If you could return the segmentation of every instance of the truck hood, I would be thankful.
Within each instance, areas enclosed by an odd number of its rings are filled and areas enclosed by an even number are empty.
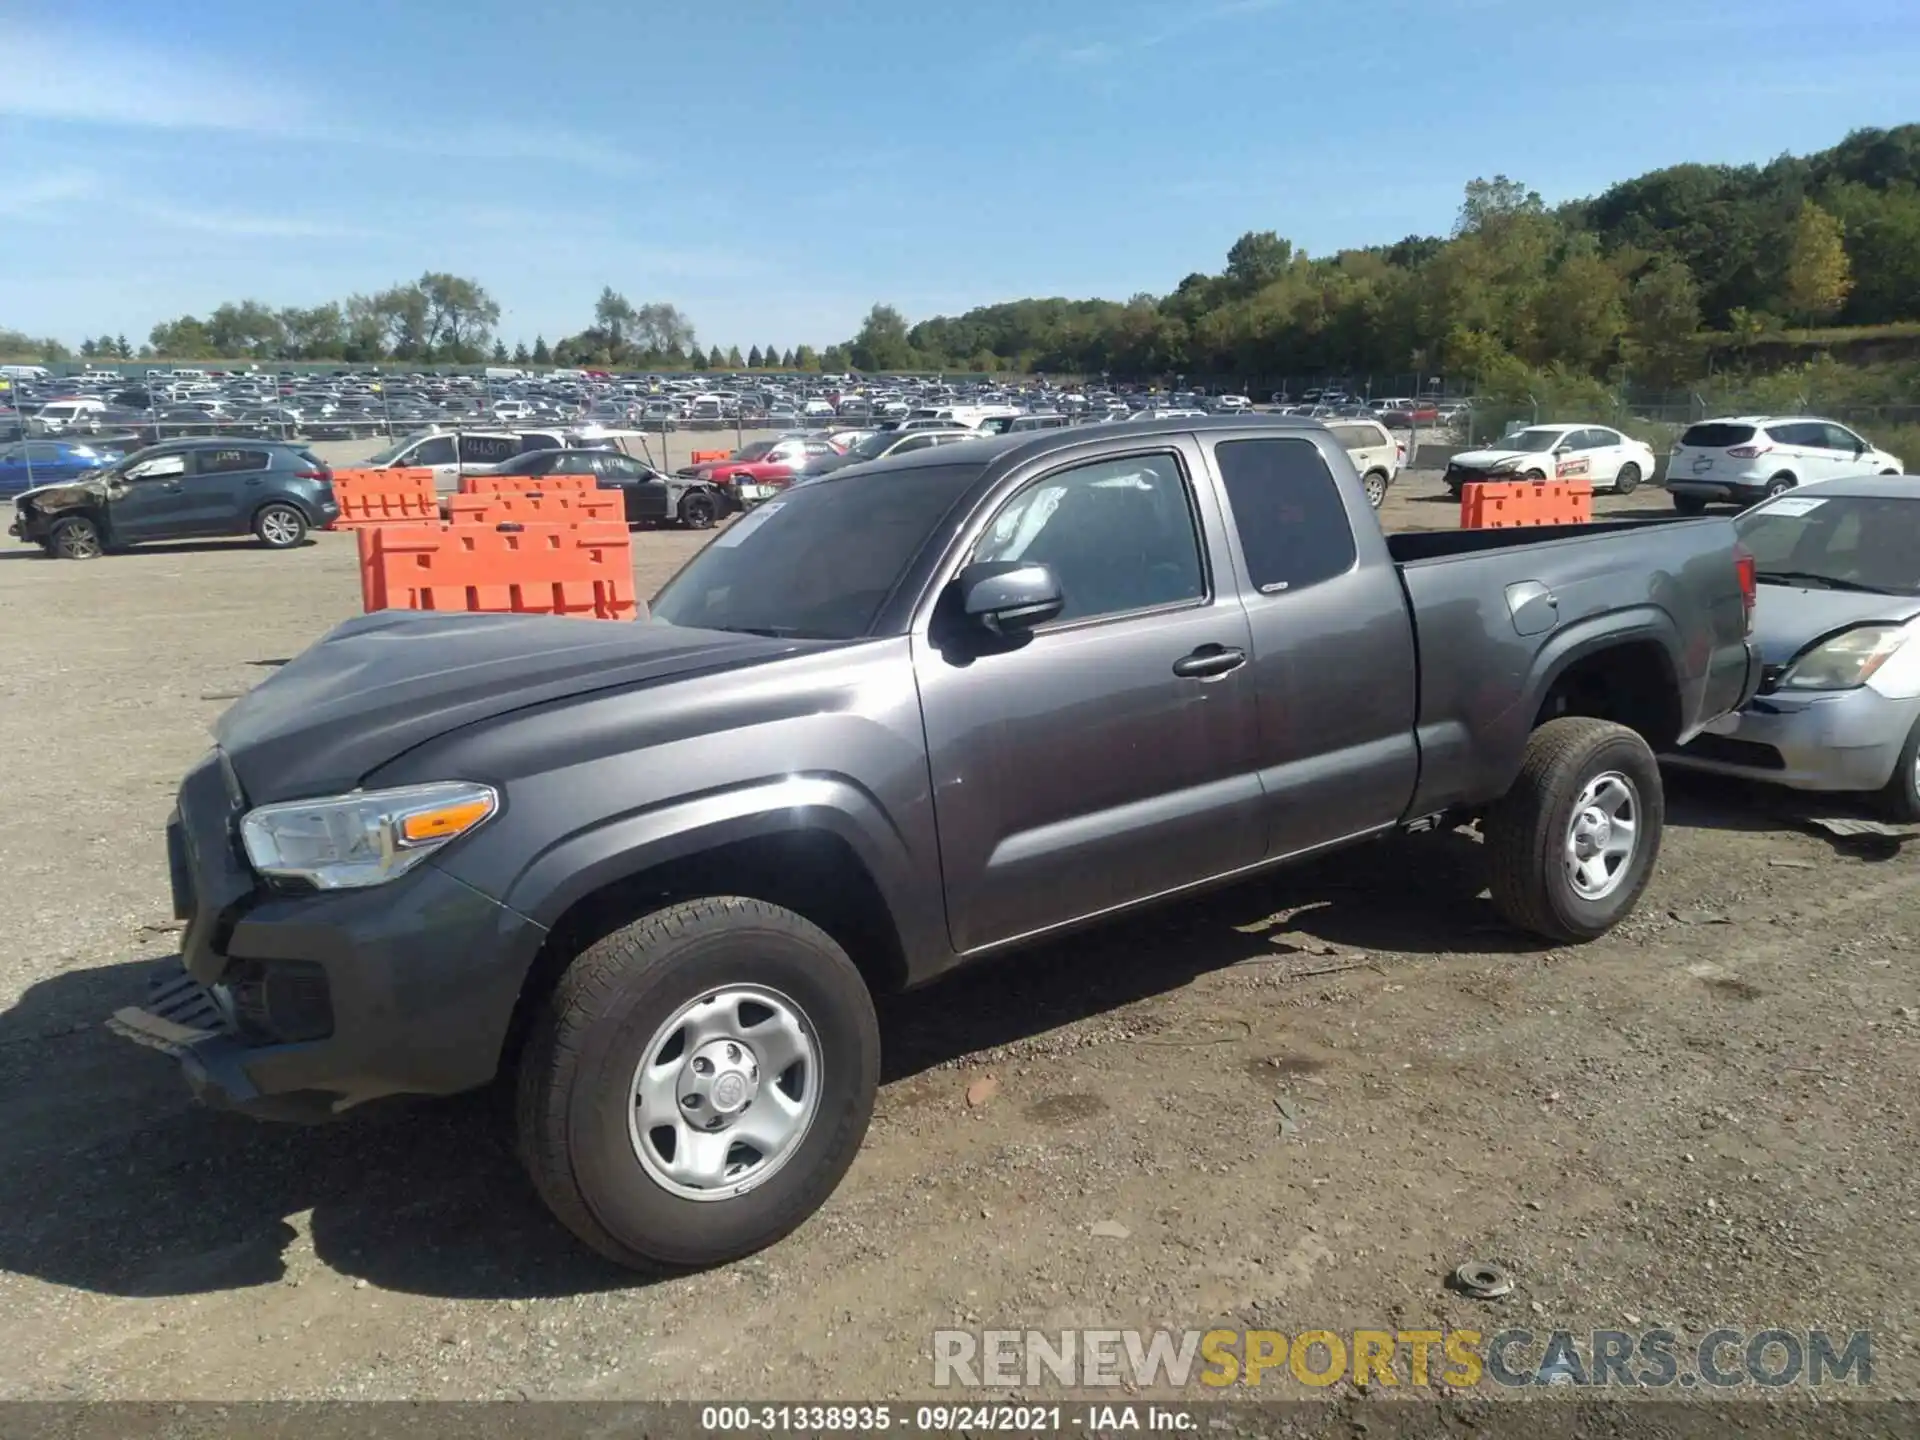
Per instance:
[[[1816,639],[1860,624],[1908,622],[1920,616],[1920,597],[1885,595],[1764,583],[1759,584],[1754,619],[1754,641],[1765,665],[1785,665]]]
[[[803,648],[799,642],[641,622],[626,623],[524,615],[441,615],[387,610],[347,620],[232,706],[214,726],[214,739],[227,754],[249,800],[255,804],[349,791],[373,770],[437,735],[511,711],[598,690],[654,683],[769,661]]]

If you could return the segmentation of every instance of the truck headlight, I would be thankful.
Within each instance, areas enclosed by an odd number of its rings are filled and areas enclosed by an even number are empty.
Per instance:
[[[241,838],[251,865],[265,877],[304,880],[318,889],[358,888],[381,884],[399,876],[451,841],[477,828],[499,810],[499,794],[490,786],[463,782],[445,782],[267,805],[252,810],[241,820]]]
[[[1520,457],[1514,457],[1498,461],[1486,468],[1489,473],[1507,473],[1516,470],[1521,462]]]
[[[1847,630],[1816,645],[1794,659],[1779,682],[1781,689],[1845,689],[1861,687],[1907,640],[1910,632],[1902,625],[1869,625]]]

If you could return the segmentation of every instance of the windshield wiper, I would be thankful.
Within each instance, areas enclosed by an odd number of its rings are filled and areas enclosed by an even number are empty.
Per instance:
[[[1763,583],[1799,584],[1832,590],[1880,594],[1892,593],[1880,587],[1812,572],[1794,571],[1761,571],[1756,574],[1756,580]]]

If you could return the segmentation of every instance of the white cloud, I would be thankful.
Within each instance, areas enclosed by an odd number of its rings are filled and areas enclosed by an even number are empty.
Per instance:
[[[1155,23],[1131,20],[1123,13],[1112,16],[1107,23],[1122,32],[1114,36],[1075,43],[1044,35],[1030,36],[1016,48],[1019,59],[1050,58],[1067,67],[1084,70],[1102,68],[1155,49],[1210,26],[1226,26],[1281,7],[1289,0],[1215,0],[1211,3],[1192,4]],[[1231,30],[1222,32],[1223,38],[1231,36]]]
[[[134,201],[127,207],[134,216],[160,225],[207,234],[243,238],[284,239],[332,239],[369,238],[381,235],[380,231],[323,220],[228,211],[178,203]]]
[[[31,122],[133,129],[214,132],[285,144],[349,145],[428,157],[567,165],[605,175],[630,175],[644,169],[631,153],[595,137],[552,126],[515,127],[448,116],[410,116],[398,107],[383,107],[379,124],[350,123],[312,109],[291,80],[262,73],[259,66],[215,63],[91,31],[36,32],[18,23],[7,37],[4,83],[0,83],[0,115]]]
[[[66,169],[27,177],[21,180],[0,179],[0,216],[25,219],[60,212],[69,202],[91,198],[103,189],[99,176],[89,170]]]

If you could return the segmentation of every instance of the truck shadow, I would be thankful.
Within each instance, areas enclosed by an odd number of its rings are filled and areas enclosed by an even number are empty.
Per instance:
[[[450,1101],[368,1111],[322,1128],[283,1127],[203,1110],[189,1102],[171,1061],[107,1034],[100,1018],[142,997],[146,961],[64,972],[31,987],[0,1019],[0,1270],[76,1288],[137,1298],[199,1294],[274,1284],[338,1286],[344,1276],[395,1291],[449,1298],[524,1298],[577,1294],[644,1283],[592,1256],[547,1215],[511,1153],[505,1086]],[[1378,954],[1534,952],[1539,943],[1501,927],[1481,899],[1473,837],[1449,834],[1379,844],[1102,927],[967,972],[884,1004],[885,1079],[892,1083],[949,1060],[1176,989],[1197,975],[1258,956],[1316,965],[1327,947]]]

